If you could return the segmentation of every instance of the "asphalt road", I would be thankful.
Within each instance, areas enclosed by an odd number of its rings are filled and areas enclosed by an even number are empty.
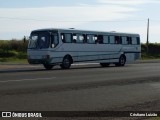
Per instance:
[[[19,67],[16,69],[10,69],[0,70],[0,111],[76,111],[115,110],[159,110],[160,102],[160,63],[139,63],[137,64],[128,64],[123,67],[115,67],[113,66],[105,68],[99,66],[95,64],[91,65],[75,66],[68,70],[62,70],[57,67],[49,71],[45,70],[40,66],[34,66],[36,67],[26,65]]]

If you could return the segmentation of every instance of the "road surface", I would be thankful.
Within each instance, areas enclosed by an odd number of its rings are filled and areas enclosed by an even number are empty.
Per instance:
[[[28,67],[22,66],[12,70],[7,69],[3,70],[2,68],[0,71],[0,111],[106,111],[129,110],[150,110],[155,111],[160,109],[160,63],[148,63],[128,64],[123,67],[116,67],[112,66],[105,68],[99,66],[95,64],[91,65],[86,65],[78,66],[74,65],[71,69],[67,70],[61,70],[58,66],[52,70],[45,70],[40,66],[34,66],[36,67],[25,65]]]

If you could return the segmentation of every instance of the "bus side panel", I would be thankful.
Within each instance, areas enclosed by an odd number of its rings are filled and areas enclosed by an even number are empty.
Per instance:
[[[58,46],[60,47],[55,48],[57,49],[52,50],[53,54],[53,58],[54,60],[53,59],[54,63],[56,59],[57,62],[62,62],[64,57],[67,55],[70,55],[72,57],[73,61],[77,61],[78,59],[78,49],[75,44],[76,43],[62,43],[62,44]]]
[[[118,44],[110,44],[109,47],[111,52],[110,53],[110,58],[111,56],[110,61],[112,63],[117,63],[118,62],[120,57],[122,53],[121,52],[122,45]]]
[[[135,53],[127,53],[125,54],[126,58],[126,63],[129,63],[134,61],[134,59]]]
[[[108,53],[108,52],[107,48],[108,49],[106,45],[98,44],[82,44],[81,47],[81,52],[80,50],[78,54],[79,58],[78,56],[78,61],[94,62],[96,63],[97,62],[109,62],[110,60],[110,53]]]
[[[122,50],[124,53],[126,57],[126,63],[135,62],[133,61],[137,60],[141,58],[141,50],[138,44],[138,46],[136,45],[131,45],[133,46],[129,45],[124,47],[123,46]]]

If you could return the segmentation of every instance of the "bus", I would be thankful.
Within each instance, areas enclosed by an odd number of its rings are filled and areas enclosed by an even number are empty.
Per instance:
[[[141,53],[140,36],[139,34],[127,33],[123,33],[112,31],[113,32],[93,31],[86,30],[68,29],[60,29],[52,28],[50,29],[43,29],[33,30],[30,35],[30,38],[27,51],[29,64],[42,64],[45,68],[49,70],[53,68],[53,66],[58,65],[63,69],[69,69],[71,65],[70,64],[83,62],[84,63],[88,62],[91,63],[99,63],[102,67],[106,67],[110,65],[111,64],[115,64],[115,66],[123,66],[127,63],[133,62],[141,57]]]

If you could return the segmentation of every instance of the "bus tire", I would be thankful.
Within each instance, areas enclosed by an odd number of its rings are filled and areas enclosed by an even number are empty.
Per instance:
[[[45,69],[50,70],[53,68],[53,65],[45,64],[43,64],[45,68]]]
[[[63,59],[62,64],[60,65],[62,69],[69,69],[71,65],[72,62],[70,56],[65,56]]]
[[[107,63],[101,63],[99,64],[103,67],[107,67],[111,64]]]
[[[114,65],[116,66],[124,66],[126,62],[126,58],[125,55],[121,55],[119,59],[119,62]]]

